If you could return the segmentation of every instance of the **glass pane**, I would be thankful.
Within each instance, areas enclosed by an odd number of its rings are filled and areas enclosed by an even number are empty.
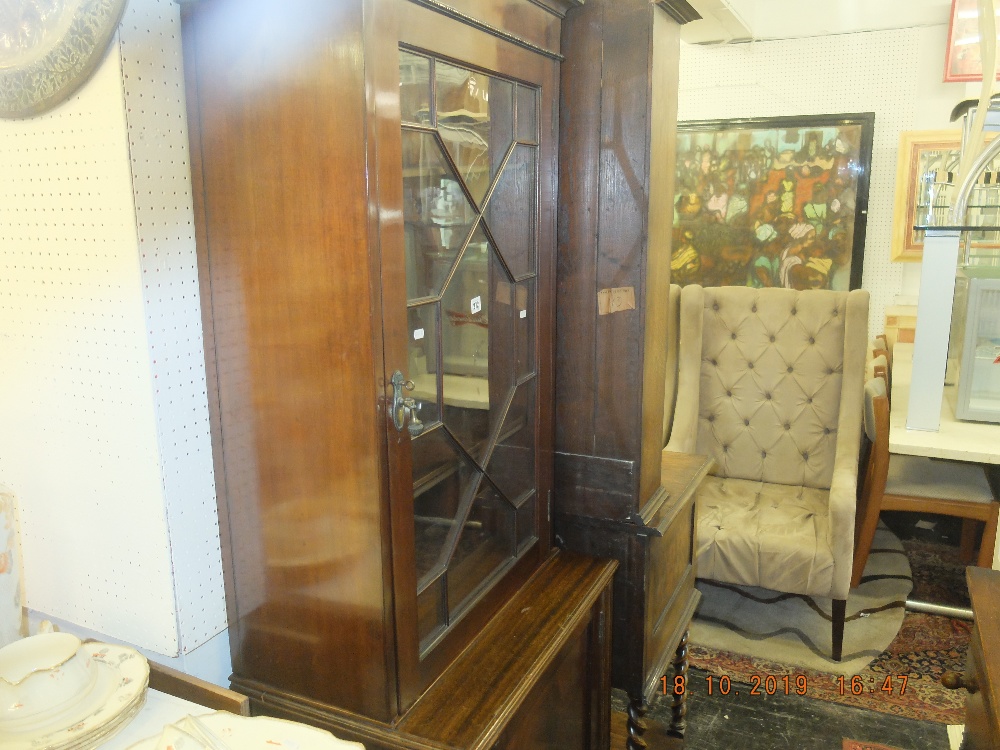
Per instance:
[[[443,429],[434,429],[413,439],[412,446],[414,489],[414,538],[418,588],[427,575],[440,570],[444,551],[457,530],[454,522],[462,506],[462,500],[474,492],[475,484],[481,475],[463,455]]]
[[[402,133],[406,280],[408,301],[440,294],[440,290],[476,218],[474,211],[443,154],[439,143],[433,135],[404,129]]]
[[[430,59],[401,50],[399,60],[400,82],[400,104],[402,121],[425,125],[430,125]]]
[[[484,212],[487,224],[500,252],[515,278],[535,273],[535,237],[536,233],[535,214],[535,171],[536,147],[518,144],[515,148],[501,174],[496,187]]]
[[[513,87],[511,83],[462,68],[437,62],[435,66],[437,87],[437,120],[438,130],[462,177],[475,201],[481,204],[499,164],[513,139]]]
[[[496,447],[490,457],[486,472],[509,501],[516,503],[527,493],[535,490],[535,390],[537,381],[533,378],[517,388],[499,434]]]
[[[447,580],[450,619],[461,610],[467,599],[515,554],[515,509],[503,499],[489,483],[484,480],[463,525],[459,539],[448,568]]]
[[[970,382],[968,386],[969,399],[968,404],[969,410],[987,414],[995,414],[1000,406],[1000,334],[1000,290],[995,287],[996,282],[988,279],[974,279],[970,284],[973,302],[969,307],[973,314],[965,324],[972,328],[972,336],[968,339],[974,346],[974,350],[966,360],[971,366],[969,372],[962,372],[959,378],[967,378]]]
[[[517,545],[518,553],[522,552],[524,548],[537,538],[537,503],[536,496],[532,495],[516,510],[517,537]]]
[[[431,303],[409,309],[408,314],[409,327],[408,346],[409,352],[407,377],[414,382],[414,389],[406,395],[416,400],[416,415],[426,428],[440,420],[440,411],[438,393],[437,370],[438,340],[437,303]]]
[[[517,134],[518,140],[537,142],[537,90],[518,84],[517,91]]]
[[[491,169],[489,182],[493,182],[514,139],[514,84],[499,78],[490,78],[490,110],[491,114],[490,157]]]
[[[505,402],[513,386],[514,319],[513,304],[516,295],[513,285],[482,233],[477,230],[444,293],[442,301],[442,337],[444,380],[443,392],[444,421],[451,432],[476,460],[482,462],[487,455],[490,437],[496,432]]]
[[[435,580],[417,596],[417,604],[418,632],[419,642],[423,644],[441,632],[447,626],[447,613],[444,600],[444,581],[443,577]]]
[[[520,379],[535,372],[535,318],[536,314],[534,289],[536,282],[532,279],[516,284],[516,296],[515,315],[517,346],[516,376]]]

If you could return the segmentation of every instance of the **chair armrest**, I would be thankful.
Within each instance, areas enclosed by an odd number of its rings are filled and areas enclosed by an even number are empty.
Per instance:
[[[681,294],[680,313],[680,332],[677,397],[667,450],[683,453],[696,453],[699,406],[699,392],[701,372],[702,335],[704,320],[704,289],[697,285],[683,287]]]

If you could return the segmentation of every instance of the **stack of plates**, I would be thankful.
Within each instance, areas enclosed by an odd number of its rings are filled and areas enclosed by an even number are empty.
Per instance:
[[[149,669],[147,659],[133,649],[104,643],[85,643],[80,646],[83,655],[91,659],[96,666],[96,679],[91,680],[75,697],[51,710],[39,712],[29,717],[17,719],[0,716],[0,747],[4,750],[87,750],[98,746],[122,728],[137,714],[144,704],[148,685]]]
[[[330,732],[299,723],[266,717],[245,717],[222,711],[196,717],[188,716],[173,724],[166,726],[161,733],[133,745],[127,750],[161,750],[166,747],[180,750],[364,750],[363,744],[337,739]]]

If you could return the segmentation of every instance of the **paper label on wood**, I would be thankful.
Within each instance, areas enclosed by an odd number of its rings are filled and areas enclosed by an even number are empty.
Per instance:
[[[635,309],[635,298],[634,287],[620,287],[604,289],[598,292],[598,309],[599,315],[605,315],[622,311]]]

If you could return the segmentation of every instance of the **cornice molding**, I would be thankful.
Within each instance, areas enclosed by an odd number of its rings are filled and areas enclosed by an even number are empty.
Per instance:
[[[540,46],[528,40],[493,26],[469,15],[438,0],[408,0],[416,5],[424,7],[484,32],[533,52],[561,62],[565,58],[560,53]],[[542,0],[549,3],[549,0]]]
[[[678,23],[682,25],[689,22],[699,20],[703,17],[698,12],[698,11],[685,0],[653,0],[655,4],[660,7]]]

